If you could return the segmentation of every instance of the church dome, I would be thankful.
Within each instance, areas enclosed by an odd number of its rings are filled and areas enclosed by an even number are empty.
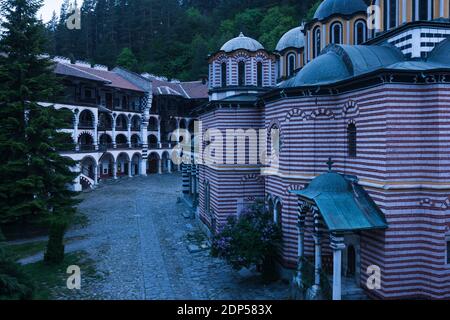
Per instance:
[[[333,15],[350,15],[354,14],[358,12],[366,12],[368,7],[364,1],[365,0],[324,0],[320,5],[316,11],[314,17],[314,19],[320,20],[324,20]]]
[[[247,37],[241,32],[239,36],[230,40],[227,42],[222,46],[221,51],[230,52],[242,49],[254,52],[254,51],[263,50],[264,48],[258,41],[249,37]]]
[[[349,191],[351,186],[349,181],[345,179],[343,175],[334,172],[330,172],[321,175],[312,180],[308,187],[307,186],[308,191],[313,191],[328,192],[337,193]]]
[[[374,71],[404,60],[403,54],[395,47],[391,45],[374,46],[352,45],[354,46],[344,45],[330,45],[324,49],[320,55],[309,63],[294,77],[285,81],[281,85],[282,88],[328,84],[347,79]]]
[[[300,48],[304,47],[304,36],[302,31],[302,27],[297,27],[293,29],[292,29],[284,34],[279,41],[276,47],[276,51],[280,52],[288,48]]]

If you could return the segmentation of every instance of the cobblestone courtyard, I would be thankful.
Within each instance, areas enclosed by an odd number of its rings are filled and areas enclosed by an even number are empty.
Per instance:
[[[288,285],[282,282],[264,285],[258,276],[250,272],[235,272],[222,261],[211,257],[208,250],[190,254],[187,247],[190,243],[188,234],[198,234],[194,220],[186,219],[183,215],[188,209],[186,205],[176,201],[181,193],[181,175],[153,175],[153,176],[122,180],[105,184],[93,192],[83,194],[84,200],[79,209],[88,216],[89,222],[87,227],[70,232],[85,236],[84,240],[77,244],[78,249],[86,251],[95,262],[98,277],[83,280],[79,298],[86,299],[244,299],[286,299],[288,295]]]

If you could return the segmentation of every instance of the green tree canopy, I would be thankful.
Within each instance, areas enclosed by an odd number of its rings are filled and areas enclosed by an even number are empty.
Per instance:
[[[77,174],[70,169],[77,163],[57,153],[72,142],[71,135],[58,130],[67,126],[65,114],[56,110],[53,106],[43,107],[40,103],[54,100],[62,89],[53,71],[53,63],[43,53],[44,43],[44,26],[36,19],[36,14],[42,4],[42,0],[1,0],[0,4],[4,19],[1,25],[0,50],[3,54],[0,58],[0,223],[19,221],[40,221],[48,225],[52,231],[46,257],[54,262],[61,261],[64,250],[60,230],[65,230],[75,210],[75,193],[69,190],[68,186],[72,184]],[[59,236],[53,238],[54,232]]]
[[[260,41],[269,50],[273,50],[282,34],[301,23],[310,8],[317,0],[277,0],[214,0],[210,1],[198,0],[117,0],[113,1],[103,0],[84,0],[81,10],[82,14],[81,30],[69,30],[65,27],[64,20],[67,15],[67,4],[65,3],[61,11],[61,18],[56,28],[53,23],[49,24],[49,35],[52,39],[49,54],[68,56],[72,53],[76,58],[113,67],[118,62],[128,65],[129,52],[123,52],[127,47],[135,56],[139,70],[182,80],[194,80],[207,72],[206,55],[217,50],[227,41],[236,36],[241,32]]]
[[[127,48],[123,48],[116,61],[116,65],[127,69],[133,71],[137,71],[138,66],[138,62],[136,58],[131,49]]]

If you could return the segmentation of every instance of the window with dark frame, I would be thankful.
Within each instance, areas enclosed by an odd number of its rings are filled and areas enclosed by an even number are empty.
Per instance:
[[[258,62],[257,65],[257,85],[258,87],[262,87],[263,85],[263,66],[262,62]]]
[[[348,142],[348,156],[353,158],[357,157],[357,131],[356,126],[354,123],[350,123],[347,128]]]
[[[334,23],[331,28],[331,33],[330,37],[332,40],[331,42],[335,44],[341,44],[342,42],[342,25],[339,23]]]
[[[294,54],[290,54],[288,60],[288,77],[290,77],[294,74],[295,66],[295,56]]]
[[[227,85],[227,66],[226,62],[223,62],[221,65],[221,85],[222,87],[226,87]]]
[[[360,20],[355,23],[355,37],[354,41],[355,45],[358,45],[365,42],[366,40],[366,25],[364,21]]]
[[[316,27],[314,30],[313,35],[313,58],[315,58],[320,54],[321,42],[321,38],[320,27]]]
[[[245,81],[246,75],[245,66],[245,62],[241,61],[238,64],[238,85],[241,86],[245,86],[246,80]]]

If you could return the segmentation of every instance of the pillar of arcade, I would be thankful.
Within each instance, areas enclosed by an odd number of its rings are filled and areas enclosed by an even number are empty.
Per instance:
[[[298,260],[297,271],[296,275],[293,280],[295,286],[293,294],[294,299],[299,300],[304,300],[305,287],[303,281],[303,277],[304,251],[304,242],[305,228],[306,214],[310,211],[310,207],[308,204],[299,201],[298,212],[298,221],[297,225],[298,231]]]
[[[344,237],[333,232],[330,236],[330,246],[333,251],[333,289],[332,296],[333,300],[342,300],[342,252],[345,248]]]
[[[308,289],[307,294],[307,300],[323,300],[323,295],[321,287],[322,260],[322,252],[321,248],[322,242],[321,219],[320,220],[319,210],[315,207],[313,207],[312,210],[314,222],[314,230],[313,234],[314,246],[314,285]]]
[[[158,174],[162,174],[162,166],[163,164],[162,159],[158,159],[157,164],[158,162]]]

